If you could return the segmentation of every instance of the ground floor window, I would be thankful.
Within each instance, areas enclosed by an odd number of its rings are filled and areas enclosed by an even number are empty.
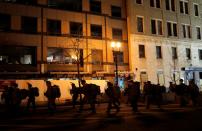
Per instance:
[[[36,47],[22,46],[0,46],[0,64],[23,64],[32,65],[36,65]]]
[[[61,48],[49,47],[47,50],[48,54],[47,52],[47,62],[50,64],[76,64],[77,60],[77,58],[79,55],[79,59],[78,57],[81,66],[83,66],[83,50],[81,49],[77,49],[65,48]],[[79,54],[77,57],[77,51]]]

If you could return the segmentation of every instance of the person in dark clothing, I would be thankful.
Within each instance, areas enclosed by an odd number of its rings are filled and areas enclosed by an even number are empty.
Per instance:
[[[70,92],[72,95],[72,104],[73,108],[75,108],[76,102],[78,98],[79,93],[78,90],[78,89],[74,83],[71,83],[72,88]]]
[[[194,80],[190,80],[189,82],[188,91],[189,94],[192,102],[192,105],[195,106],[198,104],[198,98],[200,93],[199,92],[199,88],[198,87],[194,82]]]
[[[56,110],[56,102],[55,104],[56,96],[54,94],[53,86],[51,86],[51,82],[50,81],[46,81],[47,91],[43,94],[46,96],[48,100],[48,109],[52,115]]]
[[[153,99],[153,86],[149,80],[147,83],[145,83],[143,92],[145,96],[146,105],[146,109],[149,109],[150,107],[150,105]]]
[[[111,82],[107,82],[107,90],[106,88],[105,92],[108,97],[108,103],[107,112],[109,115],[112,108],[113,105],[116,109],[118,113],[120,109],[119,104],[119,102],[116,90],[112,83]]]
[[[128,87],[127,91],[128,89],[127,93],[130,104],[131,102],[132,110],[135,112],[139,111],[138,110],[138,100],[140,96],[140,83],[138,82],[133,82],[131,79],[128,83]]]
[[[183,79],[180,79],[180,84],[176,86],[176,93],[180,98],[180,107],[185,107],[187,105],[186,96],[187,90],[187,86],[183,83]]]
[[[28,85],[28,97],[27,108],[26,108],[28,112],[31,104],[32,104],[32,108],[35,113],[36,108],[35,101],[35,94],[32,86],[29,82]]]

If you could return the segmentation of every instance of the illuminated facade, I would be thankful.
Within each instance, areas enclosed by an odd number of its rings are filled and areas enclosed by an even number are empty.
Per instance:
[[[119,67],[119,71],[129,71],[127,33],[127,24],[125,8],[125,0],[57,0],[32,0],[28,1],[16,0],[1,0],[0,7],[0,62],[1,62],[0,66],[1,78],[27,78],[27,76],[31,78],[46,75],[60,77],[75,77],[77,69],[75,62],[76,57],[75,52],[79,50],[81,59],[80,68],[81,73],[84,77],[101,76],[107,78],[108,76],[112,77],[114,74],[114,64],[113,53],[110,44],[113,41],[117,41],[121,42],[121,49]]]
[[[195,82],[202,87],[202,42],[201,38],[202,20],[202,0],[128,0],[127,7],[128,19],[128,23],[129,27],[128,31],[130,35],[129,38],[129,53],[130,69],[136,73],[136,79],[142,82],[149,80],[153,83],[165,85],[168,87],[169,81],[174,81],[178,82],[180,78],[185,79],[185,82],[190,79],[195,79]]]

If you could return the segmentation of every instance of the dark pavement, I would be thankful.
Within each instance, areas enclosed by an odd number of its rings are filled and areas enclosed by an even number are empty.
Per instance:
[[[121,105],[121,109],[119,113],[112,111],[111,115],[107,115],[106,110],[106,104],[101,104],[96,106],[97,108],[97,113],[93,114],[87,109],[88,107],[86,104],[85,109],[82,113],[79,113],[70,106],[58,106],[57,111],[54,115],[50,115],[47,111],[47,107],[39,107],[36,113],[28,113],[22,112],[14,117],[14,116],[9,113],[1,112],[0,125],[0,131],[35,131],[45,130],[58,131],[64,130],[93,131],[100,131],[98,130],[111,131],[141,131],[145,130],[152,131],[202,131],[202,107],[192,108],[191,106],[184,108],[179,108],[179,106],[175,104],[166,105],[162,106],[162,109],[158,109],[155,105],[148,110],[146,110],[144,106],[140,104],[140,109],[138,113],[133,113],[128,105],[124,104]]]

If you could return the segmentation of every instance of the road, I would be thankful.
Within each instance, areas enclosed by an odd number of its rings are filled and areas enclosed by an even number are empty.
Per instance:
[[[158,109],[156,106],[152,106],[149,110],[146,110],[144,106],[141,106],[138,113],[133,113],[128,105],[122,104],[121,109],[119,113],[112,111],[110,115],[107,115],[106,110],[107,104],[100,104],[97,108],[97,114],[92,114],[88,109],[87,105],[82,113],[78,113],[75,109],[74,111],[70,106],[61,106],[57,108],[57,112],[53,115],[48,114],[46,108],[40,107],[36,113],[27,113],[29,114],[23,113],[15,117],[9,117],[7,113],[1,114],[0,123],[0,131],[14,131],[12,130],[19,131],[38,131],[43,130],[59,131],[63,130],[68,131],[66,130],[87,131],[114,131],[145,131],[143,130],[152,131],[202,131],[202,107],[195,108],[189,107],[183,108],[179,108],[178,105],[166,105],[162,106],[162,109]]]

